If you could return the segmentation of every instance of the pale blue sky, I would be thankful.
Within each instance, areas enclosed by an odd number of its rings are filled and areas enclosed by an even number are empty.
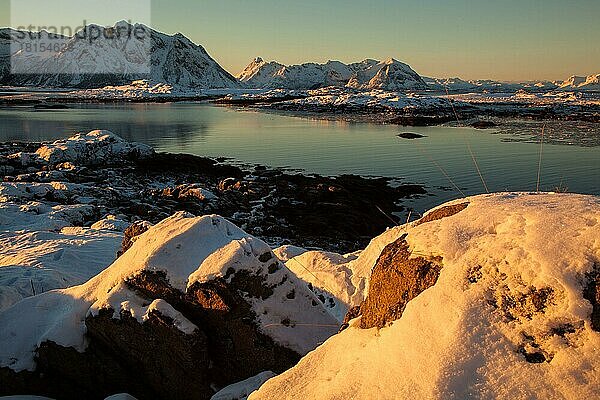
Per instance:
[[[138,0],[151,2],[150,17],[153,28],[169,33],[181,32],[206,48],[213,57],[232,73],[237,73],[256,56],[288,64],[310,61],[322,62],[333,59],[349,62],[370,58],[382,59],[392,57],[408,63],[422,75],[443,77],[456,76],[469,79],[484,78],[508,80],[564,79],[573,74],[585,75],[600,72],[600,0],[499,0],[495,1],[445,0],[312,0],[296,1],[274,0]],[[83,6],[84,0],[14,0],[21,2],[38,3],[41,7],[31,7],[31,13],[21,17],[22,21],[44,17],[48,25],[76,24],[84,11],[90,13],[91,8]],[[138,14],[140,19],[146,19],[146,10],[126,11],[106,0],[93,2],[104,6],[104,13],[93,11],[93,17],[86,17],[89,22],[108,23],[113,14]],[[9,0],[0,0],[1,12],[0,26],[11,25],[8,9]],[[41,4],[52,4],[52,11],[42,10]],[[112,19],[130,19],[131,15],[123,15]]]

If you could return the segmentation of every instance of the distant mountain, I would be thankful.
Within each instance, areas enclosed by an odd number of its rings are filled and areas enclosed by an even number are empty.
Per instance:
[[[539,92],[553,90],[559,86],[554,83],[549,81],[529,82],[506,82],[491,80],[463,80],[459,78],[435,78],[425,77],[424,79],[427,84],[429,89],[437,91],[444,91],[465,93],[466,92],[493,92],[497,93],[502,92],[516,92],[520,90],[524,90],[528,92]]]
[[[561,83],[559,83],[559,87],[562,89],[588,90],[593,91],[600,91],[600,74],[593,74],[595,75],[583,76],[572,76],[568,79]]]
[[[98,87],[108,85],[124,84],[139,79],[143,79],[188,87],[211,88],[239,87],[238,81],[226,71],[207,53],[203,47],[195,44],[182,34],[167,35],[140,24],[131,25],[126,22],[119,22],[113,27],[102,27],[95,25],[90,25],[72,37],[65,37],[48,43],[58,43],[62,46],[60,52],[39,52],[13,51],[23,42],[22,38],[26,32],[4,29],[0,29],[0,84],[9,85],[24,85],[58,87]],[[138,30],[144,34],[137,37],[133,35],[111,36],[109,33],[120,30],[121,32]],[[11,60],[19,71],[32,71],[25,74],[10,74]],[[89,40],[92,33],[100,37]]]
[[[505,82],[490,80],[463,80],[459,78],[438,78],[424,77],[423,79],[430,90],[456,92],[480,92],[484,91],[493,92],[515,92],[520,90],[524,90],[528,92],[542,92],[555,90],[592,91],[600,91],[600,74],[585,76],[572,76],[568,79],[564,81],[540,81],[518,82]]]
[[[427,87],[421,76],[412,69],[409,65],[391,58],[381,62],[372,63],[373,60],[365,60],[369,62],[365,64],[358,64],[364,68],[359,68],[350,80],[346,86],[359,89],[378,89],[394,91],[408,89],[424,89]]]
[[[349,87],[359,89],[378,89],[391,90],[424,89],[426,85],[419,75],[406,64],[393,59],[389,59],[382,62],[368,59],[358,63],[346,64],[339,61],[329,61],[323,64],[309,63],[287,66],[273,61],[268,63],[259,57],[249,64],[237,77],[246,87],[253,88],[313,89],[330,86]]]

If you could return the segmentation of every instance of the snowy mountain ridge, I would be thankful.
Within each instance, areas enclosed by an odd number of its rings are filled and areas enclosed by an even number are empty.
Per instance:
[[[96,25],[89,25],[71,37],[48,37],[48,33],[41,32],[42,38],[29,39],[29,33],[6,28],[0,30],[0,84],[20,86],[77,87],[99,87],[108,85],[123,84],[139,79],[147,79],[152,81],[188,87],[215,88],[234,88],[239,86],[237,80],[220,66],[206,51],[202,46],[196,44],[180,33],[169,35],[159,32],[141,24],[130,25],[122,20],[113,27],[103,27]],[[27,51],[32,46],[52,45],[56,51]],[[113,32],[137,32],[137,34],[117,34]]]
[[[346,87],[358,89],[377,89],[392,90],[425,89],[426,85],[419,75],[408,65],[391,58],[381,62],[376,60],[368,59],[356,63],[346,64],[339,61],[328,61],[324,64],[308,63],[287,66],[274,61],[267,62],[258,56],[242,71],[236,76],[247,88],[314,89],[331,86]]]

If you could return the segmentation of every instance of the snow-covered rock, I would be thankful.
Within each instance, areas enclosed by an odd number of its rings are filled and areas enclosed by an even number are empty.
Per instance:
[[[354,275],[352,269],[352,261],[356,260],[357,256],[353,254],[342,256],[334,253],[319,251],[307,251],[286,261],[286,266],[297,276],[304,281],[309,283],[309,287],[315,292],[325,306],[341,323],[349,308],[363,299],[358,300],[354,298],[362,292],[361,287],[355,287],[353,281]]]
[[[179,213],[150,228],[139,237],[128,250],[109,267],[83,285],[50,292],[25,299],[0,314],[0,365],[18,371],[35,368],[34,355],[41,342],[52,341],[60,345],[85,351],[87,343],[85,335],[86,319],[101,315],[106,310],[112,310],[114,318],[120,318],[124,312],[143,323],[150,310],[168,311],[167,316],[176,322],[184,332],[191,330],[191,325],[172,304],[161,302],[151,304],[132,288],[132,283],[163,276],[171,289],[191,294],[217,281],[242,287],[259,331],[279,344],[300,354],[305,354],[336,331],[339,324],[304,283],[279,262],[265,243],[247,234],[223,218],[216,216],[194,217]]]
[[[341,87],[346,86],[359,89],[384,89],[388,90],[425,89],[426,85],[419,75],[406,64],[391,59],[381,62],[374,60],[366,60],[357,63],[347,64],[337,61],[329,61],[325,64],[309,63],[288,66],[275,62],[267,62],[259,57],[252,61],[237,77],[246,87],[253,88],[313,89],[331,86]]]
[[[593,91],[600,91],[600,74],[593,74],[595,75],[583,76],[571,76],[570,78],[559,84],[559,88],[563,90],[570,90]]]
[[[396,111],[403,110],[409,112],[414,111],[423,112],[441,110],[451,110],[451,103],[445,98],[413,93],[405,93],[393,92],[376,89],[367,91],[355,92],[344,90],[333,90],[329,88],[309,91],[307,97],[279,102],[275,105],[282,108],[291,107],[309,108],[314,107],[319,108],[342,107],[356,107],[383,108]],[[455,106],[460,106],[465,104],[459,101],[454,101]]]
[[[296,257],[308,251],[307,249],[301,247],[290,245],[283,245],[273,249],[274,253],[279,260],[285,263],[292,258]]]
[[[86,134],[78,133],[65,140],[59,140],[41,147],[35,153],[41,160],[52,165],[67,162],[74,163],[80,165],[89,165],[113,163],[123,159],[135,159],[147,157],[153,154],[154,150],[149,146],[144,144],[133,142],[129,142],[109,131],[103,130],[95,130]]]
[[[409,247],[405,268],[417,260],[437,263],[441,267],[436,283],[403,305],[404,294],[395,299],[402,306],[391,314],[401,317],[381,328],[361,329],[361,319],[351,321],[349,327],[307,355],[293,368],[265,383],[250,399],[335,399],[339,398],[372,399],[424,398],[433,399],[458,398],[534,399],[559,398],[572,399],[595,398],[600,391],[600,337],[598,322],[593,323],[592,316],[599,313],[597,284],[600,280],[600,201],[598,197],[569,194],[500,193],[462,199],[434,210],[420,221],[392,229],[374,241],[394,251],[394,242],[400,240]],[[389,305],[389,298],[371,298],[370,304]],[[596,302],[592,308],[590,287],[596,287]],[[467,201],[467,208],[456,206]],[[373,296],[380,295],[380,290],[373,290]]]
[[[34,201],[25,202],[24,204],[12,202],[4,202],[0,201],[0,232],[20,232],[51,231],[55,232],[59,231],[63,228],[71,226],[81,226],[88,220],[94,216],[94,210],[93,206],[85,204],[59,205],[52,206],[45,203]]]
[[[91,229],[100,230],[107,230],[119,232],[124,232],[131,224],[123,219],[117,216],[113,215],[107,215],[106,217],[98,221],[91,225]]]
[[[270,371],[263,371],[257,375],[240,382],[235,383],[224,388],[211,397],[211,400],[246,400],[250,393],[251,393],[257,389],[269,379],[277,375]]]

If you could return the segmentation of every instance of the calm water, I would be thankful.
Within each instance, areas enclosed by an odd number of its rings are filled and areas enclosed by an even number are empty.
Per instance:
[[[467,141],[477,159],[490,191],[535,190],[540,146],[534,143],[510,142],[511,136],[464,128],[434,127],[420,128],[334,122],[231,109],[196,103],[167,104],[95,105],[66,110],[36,111],[29,108],[17,109],[0,109],[0,141],[14,140],[41,141],[65,137],[74,132],[101,128],[110,130],[128,139],[146,143],[161,151],[189,153],[206,156],[227,156],[242,163],[301,169],[307,172],[331,175],[347,173],[398,178],[409,182],[425,184],[437,196],[418,199],[412,204],[419,211],[459,195],[439,168],[440,166],[466,194],[482,193],[484,189],[468,150]],[[573,145],[547,145],[543,149],[541,189],[554,190],[561,185],[573,192],[600,194],[600,147],[584,147]],[[395,136],[404,131],[420,133],[428,137],[414,140],[401,139]]]

